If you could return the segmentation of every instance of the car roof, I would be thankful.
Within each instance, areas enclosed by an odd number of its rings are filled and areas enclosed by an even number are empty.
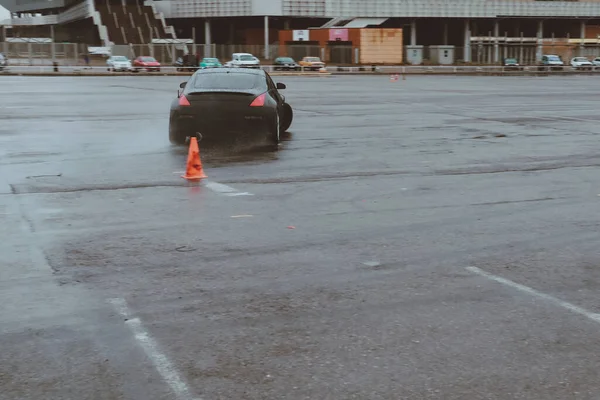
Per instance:
[[[196,71],[195,74],[239,74],[258,75],[265,76],[265,71],[261,69],[247,69],[233,68],[223,67],[225,68],[209,69],[201,69]]]

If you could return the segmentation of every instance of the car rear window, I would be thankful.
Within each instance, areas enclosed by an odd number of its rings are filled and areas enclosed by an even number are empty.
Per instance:
[[[266,87],[265,79],[259,75],[246,73],[203,73],[196,76],[193,86],[194,89],[227,90],[248,90],[262,88]]]

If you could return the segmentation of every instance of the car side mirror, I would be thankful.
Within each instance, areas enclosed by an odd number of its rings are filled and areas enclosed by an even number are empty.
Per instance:
[[[276,85],[276,87],[279,91],[280,90],[286,89],[286,85],[282,83],[278,82]]]
[[[182,83],[181,82],[179,86],[182,90],[183,89],[186,87],[187,82],[183,82]]]

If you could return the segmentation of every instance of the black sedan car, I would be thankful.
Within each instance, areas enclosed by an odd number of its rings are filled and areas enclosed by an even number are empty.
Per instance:
[[[180,86],[183,90],[173,102],[170,109],[169,136],[170,141],[175,144],[184,144],[187,138],[200,133],[203,141],[215,141],[228,135],[265,135],[272,144],[279,143],[281,133],[286,131],[291,125],[293,117],[292,108],[278,91],[287,87],[281,83],[275,84],[267,72],[260,69],[256,70],[237,68],[220,68],[216,69],[202,69],[195,72],[187,82],[183,82]]]
[[[274,70],[295,70],[293,71],[301,70],[301,66],[295,62],[295,60],[289,57],[280,57],[275,59],[273,64],[274,68]]]

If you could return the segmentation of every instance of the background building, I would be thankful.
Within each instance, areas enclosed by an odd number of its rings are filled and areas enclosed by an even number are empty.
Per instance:
[[[567,58],[576,55],[599,56],[600,1],[471,0],[180,0],[0,0],[0,4],[14,13],[12,20],[4,23],[3,35],[12,40],[16,38],[47,38],[55,42],[83,43],[94,46],[127,46],[133,54],[152,52],[170,60],[180,52],[191,51],[227,59],[233,51],[248,51],[267,59],[280,55],[279,46],[291,48],[295,55],[323,54],[324,42],[295,40],[292,32],[319,29],[402,29],[404,60],[416,62],[431,60],[429,50],[438,46],[451,46],[454,61],[486,64],[500,63],[503,57],[517,57],[523,63],[534,63],[545,52],[558,53]],[[336,43],[341,52],[355,52],[355,42]],[[349,57],[348,63],[360,62],[360,57]],[[290,35],[280,37],[279,31],[291,31]]]

